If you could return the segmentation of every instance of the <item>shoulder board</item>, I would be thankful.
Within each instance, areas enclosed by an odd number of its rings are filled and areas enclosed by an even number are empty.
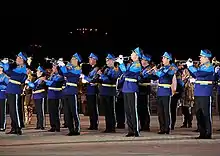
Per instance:
[[[80,66],[76,66],[75,69],[77,70],[81,70],[81,67]]]
[[[205,64],[205,67],[210,67],[211,65],[212,64],[209,63]]]
[[[140,63],[136,63],[135,66],[136,67],[141,67],[141,64]]]

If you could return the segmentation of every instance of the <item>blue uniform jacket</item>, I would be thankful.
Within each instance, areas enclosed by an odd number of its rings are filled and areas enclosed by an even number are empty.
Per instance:
[[[78,88],[77,86],[79,85],[77,85],[79,81],[80,74],[82,73],[81,68],[77,66],[78,67],[72,67],[72,69],[67,69],[66,66],[62,66],[64,67],[60,67],[61,71],[66,78],[65,84],[66,84],[65,88],[63,90],[63,95],[76,95],[78,92]]]
[[[220,95],[220,69],[216,74],[217,88],[218,95]]]
[[[34,90],[32,90],[33,99],[41,99],[46,97],[46,85],[45,81],[44,81],[39,78],[34,82],[29,82],[27,85]]]
[[[123,83],[122,92],[125,93],[130,93],[139,92],[138,85],[138,78],[140,74],[142,68],[140,63],[138,62],[132,62],[132,63],[127,65],[127,66],[126,68],[124,63],[123,63],[119,65],[120,70],[123,72],[123,75],[119,83]]]
[[[7,74],[2,73],[4,74],[0,74],[0,99],[6,99],[6,94],[5,93],[7,86],[8,82],[9,84],[9,78],[5,75]]]
[[[215,78],[214,77],[214,69],[213,65],[209,62],[200,66],[198,69],[193,66],[191,66],[190,65],[189,70],[192,76],[196,79],[195,84],[194,92],[194,96],[212,96],[213,88],[213,82]]]
[[[22,89],[22,85],[25,81],[27,78],[27,70],[25,65],[21,67],[19,66],[18,66],[14,68],[13,68],[7,63],[5,64],[3,64],[3,66],[4,70],[8,77],[10,77],[9,82],[6,89],[6,93],[13,94],[21,94],[23,90]]]
[[[108,96],[116,96],[116,83],[117,79],[121,73],[121,71],[119,70],[117,71],[113,68],[106,68],[103,74],[100,75],[101,83],[100,90],[99,94],[101,95]]]
[[[98,91],[97,85],[95,77],[97,76],[97,72],[99,68],[95,66],[91,69],[91,70],[88,76],[86,76],[83,78],[89,82],[87,85],[87,95],[95,95],[99,92]]]
[[[64,77],[57,73],[55,73],[48,79],[50,80],[45,80],[46,84],[48,87],[48,99],[61,99],[62,97],[62,86],[64,81]]]
[[[164,66],[154,74],[158,77],[159,80],[157,92],[157,96],[171,96],[172,94],[171,86],[173,77],[175,73],[175,68],[173,66],[169,65],[165,66]]]

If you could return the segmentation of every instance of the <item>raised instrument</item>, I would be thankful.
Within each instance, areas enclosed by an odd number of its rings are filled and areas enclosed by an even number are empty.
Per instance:
[[[15,63],[15,60],[7,58],[2,58],[4,59],[0,59],[0,61],[6,60],[10,63]]]
[[[220,65],[220,61],[217,61],[216,57],[213,57],[212,62],[213,65]]]
[[[181,64],[182,65],[186,65],[186,62],[189,61],[195,63],[200,63],[200,61],[192,61],[192,59],[184,60],[179,60],[175,59],[174,62],[177,63],[177,62]]]

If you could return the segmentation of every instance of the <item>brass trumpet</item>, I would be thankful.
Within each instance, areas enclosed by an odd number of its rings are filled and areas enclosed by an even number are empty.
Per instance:
[[[217,61],[216,57],[213,57],[212,62],[213,65],[220,65],[220,61]]]
[[[131,58],[131,56],[125,56],[121,57],[118,57],[114,60],[117,60],[119,58],[123,59],[125,61],[129,61]]]
[[[182,65],[186,65],[186,62],[189,61],[195,63],[200,63],[200,61],[192,61],[192,59],[186,60],[179,60],[175,59],[174,62],[177,63],[177,62],[181,64]]]
[[[14,63],[15,61],[15,60],[7,58],[2,58],[4,59],[0,59],[0,61],[6,60],[10,63]]]
[[[45,61],[50,61],[50,63],[53,63],[51,64],[56,63],[59,61],[66,63],[69,63],[69,61],[64,61],[63,58],[60,58],[57,60],[53,58],[51,58],[45,57],[45,59],[44,57]]]

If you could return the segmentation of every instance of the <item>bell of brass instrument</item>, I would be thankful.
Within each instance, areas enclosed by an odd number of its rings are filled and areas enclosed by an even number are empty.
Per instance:
[[[220,65],[220,61],[217,61],[216,57],[213,57],[212,62],[213,65]]]
[[[124,56],[122,57],[118,57],[114,60],[118,60],[116,59],[121,58],[125,61],[129,61],[131,58],[131,56]]]

